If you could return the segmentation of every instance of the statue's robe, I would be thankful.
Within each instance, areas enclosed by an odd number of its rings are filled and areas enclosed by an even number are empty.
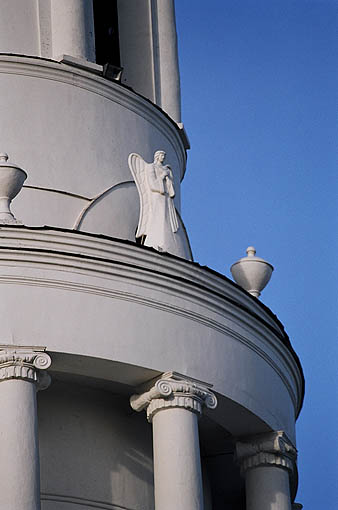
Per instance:
[[[159,251],[171,252],[172,253],[179,250],[177,237],[175,235],[178,229],[178,222],[173,199],[175,194],[172,179],[172,173],[170,168],[156,163],[147,164],[145,169],[150,201],[150,208],[146,230],[146,234],[145,245],[153,247]],[[166,172],[169,175],[165,176]]]

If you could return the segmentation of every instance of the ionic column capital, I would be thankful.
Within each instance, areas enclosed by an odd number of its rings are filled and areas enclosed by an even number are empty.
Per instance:
[[[297,456],[297,451],[283,431],[277,431],[270,433],[259,435],[237,442],[236,447],[236,456],[241,469],[241,474],[244,475],[248,469],[263,466],[274,466],[286,469],[291,473],[293,473]]]
[[[163,409],[172,408],[184,408],[197,414],[200,415],[204,406],[213,409],[217,407],[217,400],[214,394],[210,391],[210,386],[202,382],[182,375],[175,372],[167,372],[162,375],[149,390],[141,394],[133,395],[130,399],[131,407],[138,412],[146,409],[148,422],[151,422],[155,413]]]
[[[50,377],[47,372],[42,372],[51,366],[51,357],[45,352],[44,348],[32,348],[13,346],[7,346],[5,347],[0,347],[0,382],[5,380],[14,379],[21,379],[35,383],[36,383],[38,390],[46,389],[50,383]]]

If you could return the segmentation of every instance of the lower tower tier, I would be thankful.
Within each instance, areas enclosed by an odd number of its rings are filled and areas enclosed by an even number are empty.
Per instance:
[[[155,399],[158,416],[182,421],[182,435],[190,422],[186,411],[200,417],[195,447],[201,450],[205,504],[207,509],[244,509],[244,482],[240,475],[255,467],[246,459],[283,459],[283,470],[291,473],[291,497],[298,483],[295,468],[290,466],[295,452],[295,420],[302,404],[303,392],[303,375],[300,365],[281,324],[268,308],[223,276],[199,265],[128,242],[101,236],[53,228],[32,228],[21,226],[0,227],[0,327],[3,353],[25,351],[47,351],[53,361],[48,371],[53,381],[49,388],[37,394],[40,436],[42,508],[46,510],[104,508],[148,509],[153,507],[153,488],[152,427],[147,423],[145,413],[138,414],[128,405],[131,394],[141,402],[137,410],[147,409],[149,421],[156,423],[148,405]],[[165,381],[172,396],[160,393],[158,381]],[[218,406],[210,405],[208,394],[217,397]],[[157,426],[163,437],[163,419],[156,419]],[[273,484],[284,484],[283,479],[277,477]]]

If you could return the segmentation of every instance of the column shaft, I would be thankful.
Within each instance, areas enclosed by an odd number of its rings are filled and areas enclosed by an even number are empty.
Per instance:
[[[65,54],[95,62],[94,22],[93,11],[93,4],[91,0],[52,0],[51,7],[52,43],[53,57],[55,58],[63,54]]]
[[[152,420],[153,426],[154,462],[155,506],[156,510],[203,510],[203,495],[201,471],[197,416],[196,414],[183,408],[168,408],[155,413]]]
[[[0,434],[0,455],[1,461],[0,492],[1,508],[8,510],[40,510],[39,450],[38,446],[36,392],[36,384],[22,379],[9,379],[0,382],[1,421]]]
[[[177,122],[181,121],[180,79],[179,74],[176,27],[174,1],[172,0],[157,0],[157,18],[159,71],[160,93],[160,106],[171,117]]]
[[[246,510],[291,510],[291,504],[289,484],[289,474],[287,470],[276,466],[258,466],[247,471],[246,476]]]

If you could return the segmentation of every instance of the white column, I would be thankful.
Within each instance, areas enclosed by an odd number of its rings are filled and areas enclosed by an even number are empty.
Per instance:
[[[52,51],[54,59],[64,54],[94,62],[95,62],[94,18],[93,13],[93,4],[92,0],[52,0],[51,6]]]
[[[177,122],[181,122],[180,78],[179,73],[176,26],[174,0],[157,0],[157,19],[158,55],[159,89],[159,103],[162,109],[172,118]],[[155,32],[152,36],[156,37]]]
[[[238,442],[236,446],[237,459],[241,467],[241,473],[245,476],[246,494],[246,510],[292,510],[290,494],[290,476],[292,476],[295,467],[296,455],[296,450],[287,437],[282,431],[278,431],[253,437],[242,442]]]
[[[148,420],[153,424],[154,471],[155,505],[155,510],[203,510],[203,496],[198,428],[198,417],[201,413],[204,405],[212,409],[217,405],[216,398],[207,386],[202,382],[187,378],[174,372],[170,372],[163,375],[148,392],[138,395],[131,396],[131,405],[134,410],[140,411],[146,408]]]
[[[36,390],[48,387],[50,380],[48,374],[40,371],[47,369],[51,363],[50,357],[43,351],[20,348],[2,348],[0,352],[0,397],[1,409],[0,432],[0,455],[1,461],[0,492],[1,508],[8,510],[40,510],[40,478],[38,440]]]

